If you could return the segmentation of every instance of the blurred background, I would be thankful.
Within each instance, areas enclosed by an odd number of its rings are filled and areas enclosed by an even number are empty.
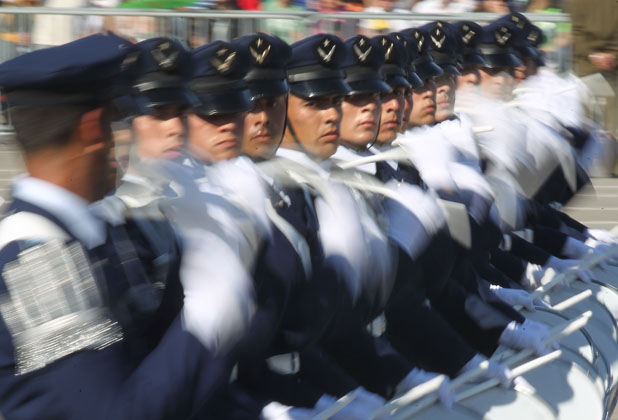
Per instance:
[[[475,13],[474,20],[487,21],[494,19],[490,14],[504,14],[512,10],[545,15],[534,21],[541,23],[548,38],[546,49],[552,52],[552,62],[557,62],[562,71],[570,66],[569,48],[572,37],[569,17],[563,13],[569,9],[563,0],[301,0],[3,0],[0,11],[0,60],[40,47],[62,44],[85,35],[107,29],[139,41],[157,35],[173,36],[193,47],[216,39],[229,40],[238,36],[260,31],[276,35],[291,43],[317,32],[330,32],[345,38],[360,33],[371,35],[390,32],[437,19],[436,14],[447,20],[458,20],[464,15]],[[45,11],[38,8],[62,8],[62,11]],[[370,15],[389,13],[380,18],[370,19]],[[143,11],[136,15],[134,8]]]

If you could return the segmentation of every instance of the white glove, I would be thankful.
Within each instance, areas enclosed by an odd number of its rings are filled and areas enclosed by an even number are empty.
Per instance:
[[[513,375],[508,367],[500,363],[489,361],[488,369],[480,376],[480,380],[496,379],[500,382],[502,386],[508,388],[511,384],[513,379]],[[467,362],[461,370],[460,374],[473,370],[479,367],[481,363],[488,360],[485,356],[477,353],[471,360]]]
[[[311,409],[299,408],[287,406],[276,402],[271,402],[262,409],[260,420],[310,420],[317,414]]]
[[[571,237],[568,237],[563,246],[561,253],[572,259],[580,259],[590,254],[594,253],[594,249],[583,242]]]
[[[533,312],[535,311],[534,304],[533,300],[531,298],[529,293],[521,289],[517,289],[503,288],[497,285],[490,285],[490,289],[494,295],[507,304],[513,306],[520,305],[524,307],[528,310]]]
[[[597,240],[592,238],[588,238],[585,242],[586,245],[592,247],[596,255],[603,254],[611,250],[613,246]],[[608,257],[603,260],[599,264],[603,269],[607,269],[611,266],[615,266],[618,265],[618,256],[614,256],[612,257]]]
[[[587,229],[586,232],[588,236],[592,238],[597,240],[597,241],[612,245],[613,244],[618,244],[618,238],[615,238],[609,231],[600,229]]]
[[[356,397],[347,405],[330,418],[334,420],[371,420],[373,413],[384,405],[386,401],[381,397],[367,391],[364,388],[360,387],[355,390]],[[316,404],[313,411],[317,414],[323,411],[336,402],[336,398],[329,395],[323,395]]]
[[[414,368],[410,372],[398,385],[396,389],[396,395],[400,395],[421,384],[441,375],[434,372],[429,372],[418,368]],[[450,385],[450,379],[444,375],[444,379],[437,392],[442,405],[449,409],[453,406],[455,399],[455,394]]]
[[[546,325],[530,320],[526,319],[522,325],[514,321],[509,323],[499,338],[499,343],[518,350],[527,349],[532,349],[539,355],[543,355],[547,354],[553,350],[559,348],[558,342],[548,346],[543,343],[549,336],[549,329]]]
[[[340,272],[346,281],[350,295],[355,301],[361,290],[363,268],[369,258],[367,254],[368,250],[362,226],[359,222],[361,217],[358,206],[347,188],[341,185],[328,184],[323,187],[328,189],[328,196],[320,196],[315,201],[315,207],[320,227],[318,233],[323,247],[324,253],[327,257],[338,257],[344,261],[334,268]]]
[[[571,270],[575,270],[576,277],[586,283],[591,283],[593,279],[593,274],[588,270],[582,269],[578,267],[582,262],[578,260],[568,259],[561,259],[551,256],[545,266],[545,268],[550,267],[561,273],[564,273]]]
[[[529,290],[534,290],[538,288],[542,285],[541,282],[542,277],[545,275],[546,269],[539,265],[531,263],[528,263],[525,270],[520,282],[522,286]]]
[[[192,334],[206,347],[215,352],[225,352],[237,342],[248,328],[256,306],[252,279],[240,260],[236,250],[230,248],[228,243],[216,234],[199,229],[185,231],[180,277],[184,292],[184,305],[182,311],[183,327]]]
[[[508,388],[512,385],[516,388],[518,388],[523,391],[525,390],[531,392],[535,392],[534,388],[522,377],[514,377],[511,370],[506,365],[497,362],[489,361],[488,369],[485,372],[480,378],[482,380],[495,379],[499,381],[502,387]],[[487,360],[484,356],[477,354],[462,368],[461,373],[477,368],[483,361]]]

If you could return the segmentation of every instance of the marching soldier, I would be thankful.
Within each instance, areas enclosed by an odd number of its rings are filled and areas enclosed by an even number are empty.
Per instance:
[[[101,198],[111,187],[109,160],[111,107],[115,92],[127,92],[126,78],[134,57],[129,55],[135,51],[129,42],[112,34],[90,36],[62,46],[33,52],[0,65],[0,85],[6,94],[18,142],[24,153],[28,174],[13,185],[13,202],[0,225],[2,244],[0,252],[2,300],[0,338],[2,345],[0,385],[0,407],[7,418],[59,418],[72,419],[95,418],[189,418],[212,394],[229,373],[225,360],[205,339],[215,331],[195,319],[205,320],[195,306],[187,302],[160,337],[148,336],[158,308],[157,300],[142,299],[160,294],[126,239],[122,239],[123,229],[109,225],[90,211],[86,204]],[[184,278],[184,294],[199,299],[203,291],[186,282]],[[208,324],[220,333],[222,325]],[[143,346],[145,337],[154,340]]]

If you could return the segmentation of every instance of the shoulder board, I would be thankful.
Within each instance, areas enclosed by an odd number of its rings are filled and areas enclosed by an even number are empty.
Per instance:
[[[0,250],[10,243],[15,241],[26,240],[34,240],[44,241],[54,239],[66,240],[70,239],[69,235],[59,226],[50,220],[38,214],[29,212],[19,212],[4,218],[0,223]]]

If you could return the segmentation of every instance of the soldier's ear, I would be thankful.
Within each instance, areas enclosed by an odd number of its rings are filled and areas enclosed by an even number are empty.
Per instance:
[[[105,148],[107,140],[106,132],[103,128],[102,123],[103,108],[97,108],[83,114],[77,128],[77,136],[84,149],[84,153],[94,152]]]

